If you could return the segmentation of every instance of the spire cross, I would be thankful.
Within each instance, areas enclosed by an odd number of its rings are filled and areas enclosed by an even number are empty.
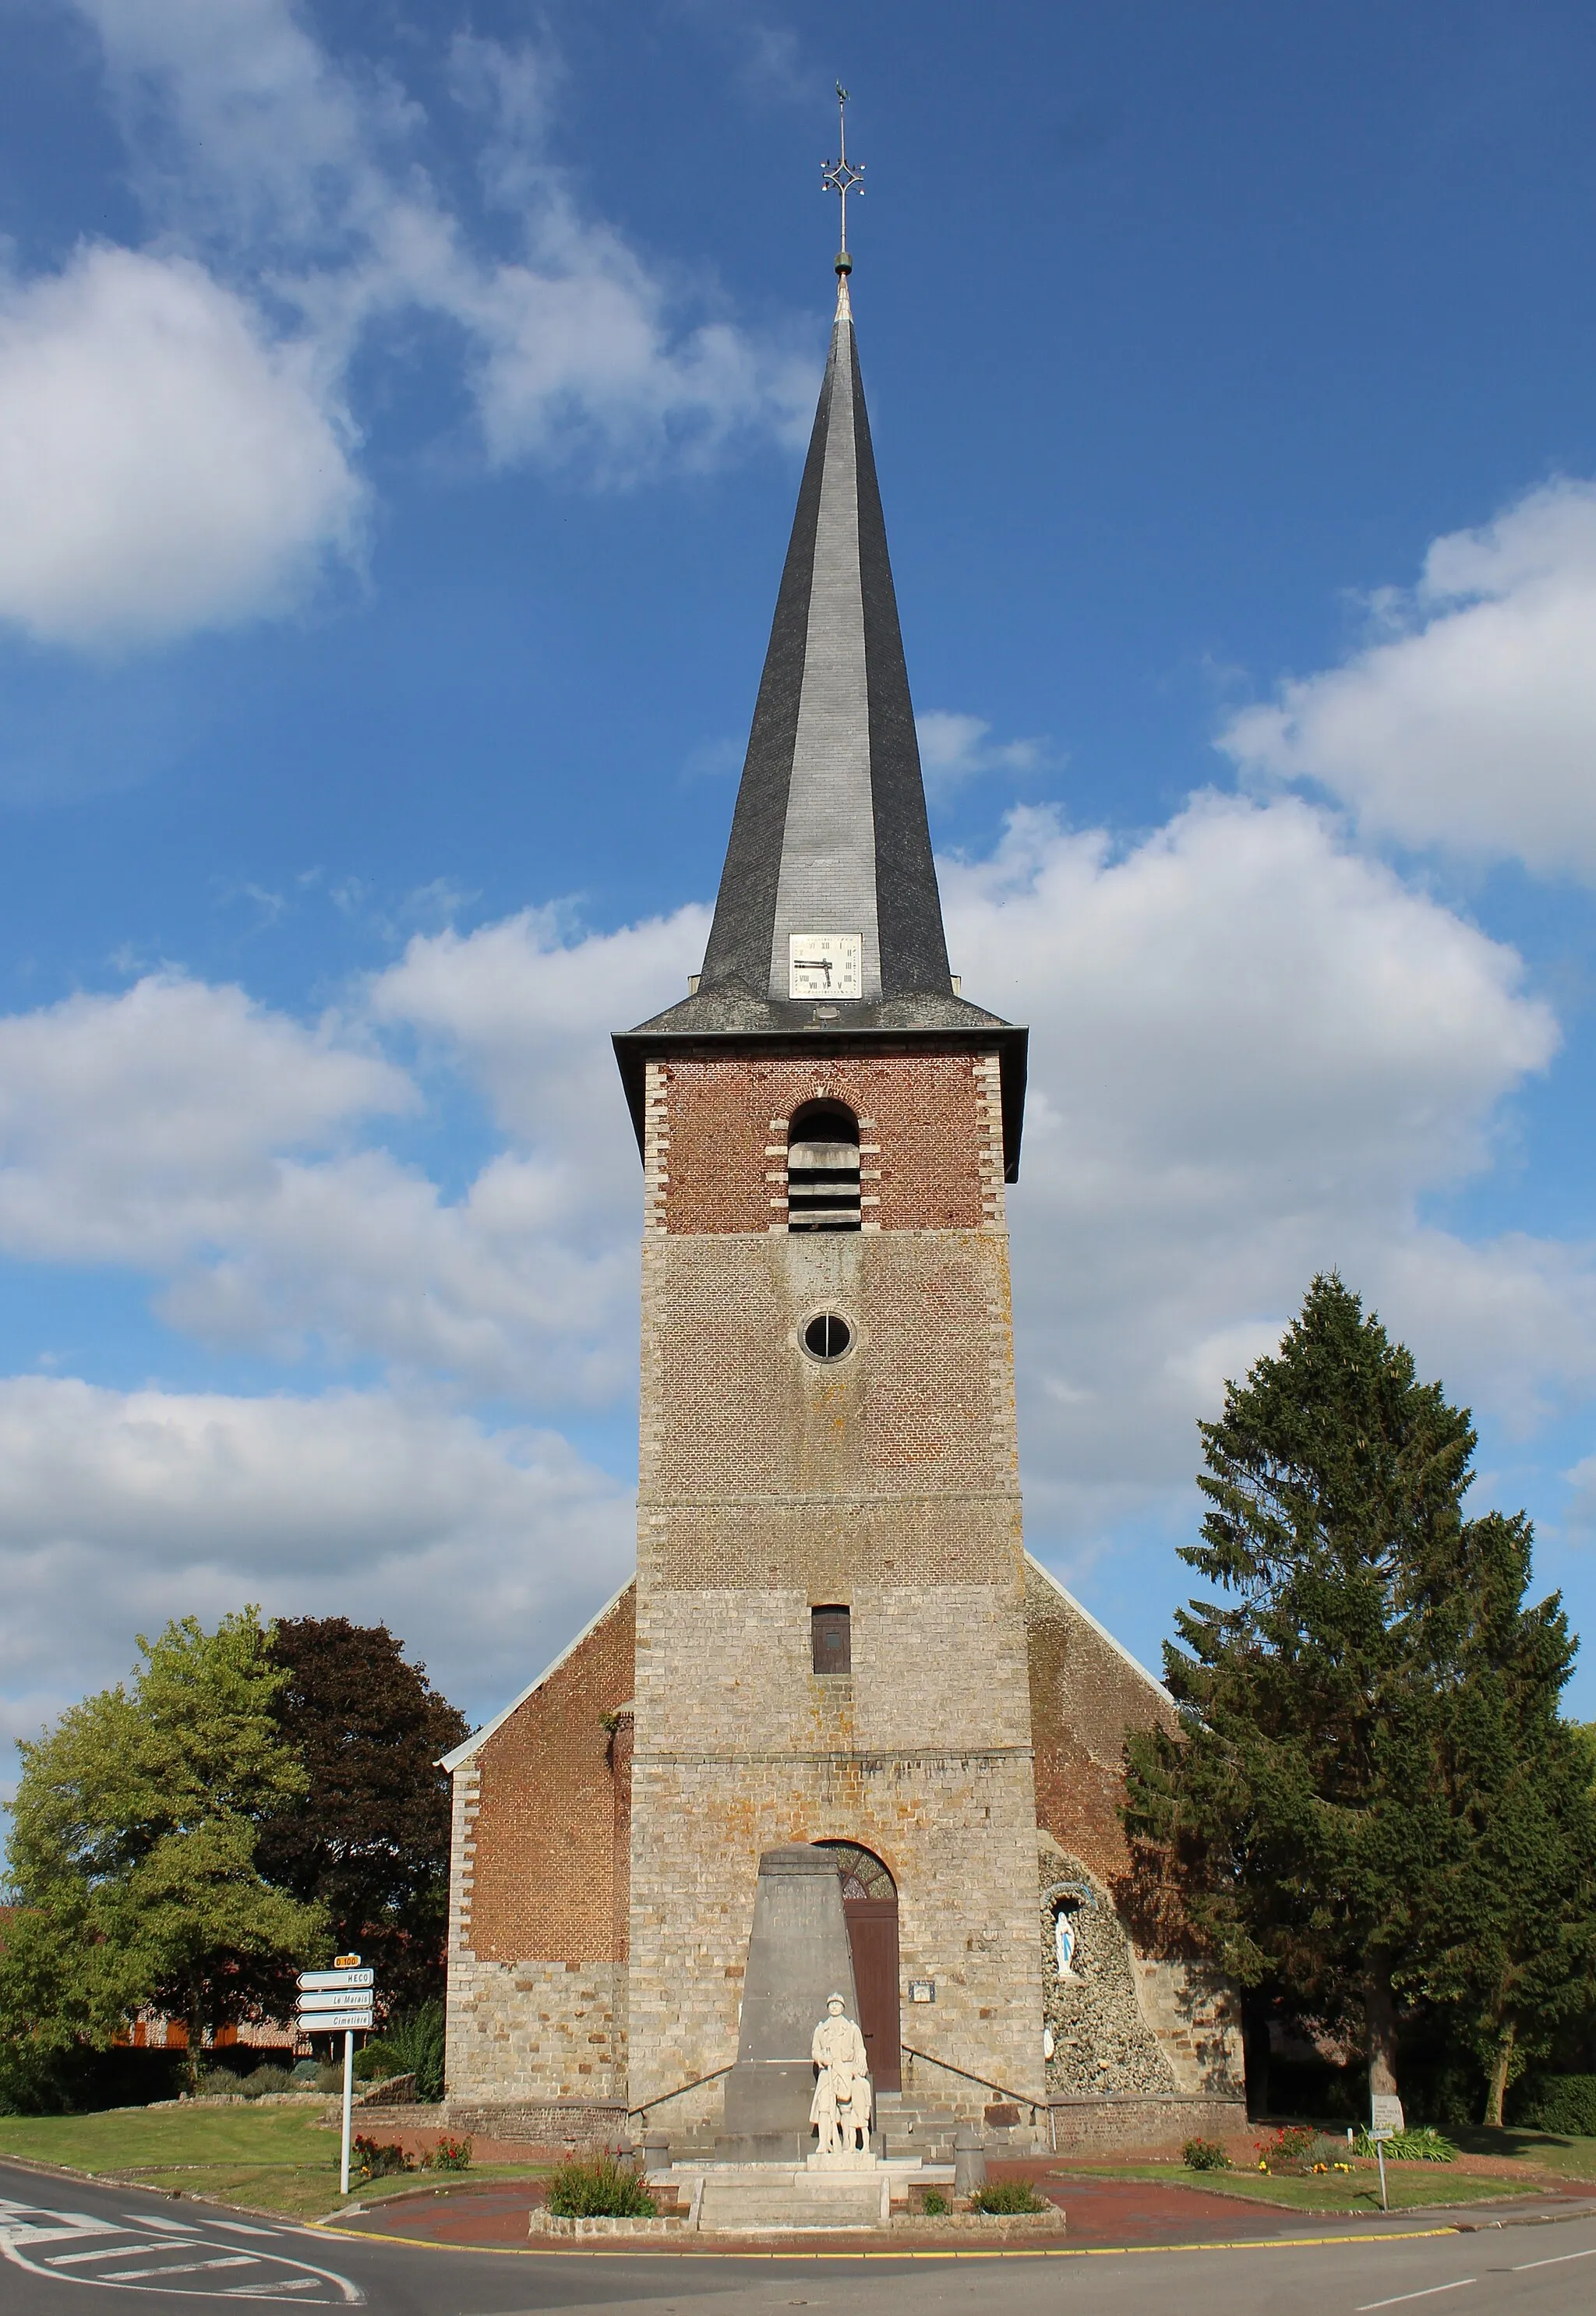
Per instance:
[[[836,87],[839,109],[839,159],[824,163],[822,173],[822,190],[835,192],[839,195],[841,209],[841,238],[836,270],[841,276],[851,271],[846,240],[846,203],[849,192],[857,190],[862,199],[864,164],[849,162],[845,145],[845,106],[850,94],[838,81]]]

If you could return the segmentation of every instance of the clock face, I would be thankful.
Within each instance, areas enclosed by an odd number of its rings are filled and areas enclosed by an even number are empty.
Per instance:
[[[793,933],[789,937],[789,998],[857,998],[861,994],[862,937],[860,933]]]

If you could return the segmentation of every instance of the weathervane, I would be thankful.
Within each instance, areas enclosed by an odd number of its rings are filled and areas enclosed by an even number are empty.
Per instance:
[[[839,159],[824,163],[822,173],[823,190],[834,192],[839,195],[841,209],[841,235],[839,253],[834,268],[840,276],[845,276],[852,271],[846,239],[846,203],[849,192],[857,190],[862,199],[864,165],[849,162],[845,145],[845,108],[849,94],[839,81],[836,85],[839,110]]]

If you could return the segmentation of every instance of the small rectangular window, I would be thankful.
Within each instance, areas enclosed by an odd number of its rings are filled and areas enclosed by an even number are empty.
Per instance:
[[[825,1676],[844,1676],[851,1673],[851,1613],[846,1606],[823,1606],[811,1608],[812,1663],[815,1674]]]

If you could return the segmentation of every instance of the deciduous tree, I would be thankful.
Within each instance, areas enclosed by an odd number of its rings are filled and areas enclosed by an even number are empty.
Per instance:
[[[9,1853],[10,1877],[20,1905],[0,1959],[0,2010],[12,2034],[42,2051],[80,2039],[104,2044],[136,2009],[150,2005],[184,2021],[192,2072],[208,2030],[263,2011],[294,1964],[309,1955],[324,1936],[322,1913],[264,1878],[255,1855],[263,1819],[301,1801],[309,1782],[295,1750],[284,1741],[272,1709],[283,1680],[255,1610],[245,1609],[207,1634],[193,1617],[171,1624],[153,1643],[141,1636],[134,1679],[72,1706],[39,1741],[24,1742]]]
[[[427,1683],[424,1666],[406,1662],[401,1643],[384,1626],[358,1626],[340,1617],[286,1619],[275,1627],[272,1655],[282,1676],[274,1707],[281,1736],[303,1759],[309,1784],[303,1802],[276,1813],[263,1832],[262,1868],[299,1899],[324,1906],[339,1948],[357,1951],[377,1969],[380,1997],[396,2012],[415,2008],[442,1993],[450,1835],[449,1781],[437,1761],[468,1733],[465,1718]]]

